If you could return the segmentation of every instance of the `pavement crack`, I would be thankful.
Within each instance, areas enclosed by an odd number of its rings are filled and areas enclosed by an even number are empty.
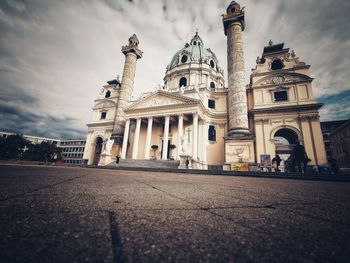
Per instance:
[[[58,185],[66,183],[80,178],[84,176],[82,175],[80,176],[79,176],[67,179],[53,184],[47,185],[42,187],[36,188],[30,191],[28,191],[21,193],[15,195],[9,196],[5,198],[0,199],[0,202],[5,201],[6,201],[20,197],[22,197],[22,196],[36,192],[50,188],[52,188]]]
[[[113,258],[113,262],[118,263],[122,263],[126,260],[124,258],[123,247],[120,236],[118,224],[116,218],[116,213],[112,211],[108,211],[111,238],[112,244]]]

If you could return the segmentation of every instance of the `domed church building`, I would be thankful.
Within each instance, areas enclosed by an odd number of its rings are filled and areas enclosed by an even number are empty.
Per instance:
[[[281,44],[275,45],[271,42],[265,47],[261,58],[257,58],[257,67],[252,71],[249,84],[244,82],[244,60],[242,35],[245,27],[244,12],[238,3],[232,1],[223,17],[224,32],[227,38],[228,80],[226,85],[223,73],[214,51],[207,47],[198,32],[174,55],[166,69],[163,85],[156,91],[147,93],[137,100],[131,100],[136,69],[137,60],[143,57],[136,34],[129,38],[129,43],[122,47],[122,53],[126,56],[122,78],[110,81],[102,88],[93,108],[93,119],[88,125],[88,133],[84,156],[88,165],[108,165],[135,166],[201,169],[252,169],[262,162],[261,156],[273,158],[277,153],[286,160],[297,142],[303,143],[311,163],[321,165],[326,163],[326,157],[318,114],[321,105],[314,100],[308,66]]]

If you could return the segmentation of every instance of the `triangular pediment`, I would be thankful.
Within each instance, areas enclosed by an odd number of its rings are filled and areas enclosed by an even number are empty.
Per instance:
[[[154,108],[159,107],[165,107],[179,105],[190,104],[194,104],[198,103],[198,100],[190,98],[180,95],[171,93],[164,91],[157,91],[143,98],[127,107],[125,111],[140,109]]]

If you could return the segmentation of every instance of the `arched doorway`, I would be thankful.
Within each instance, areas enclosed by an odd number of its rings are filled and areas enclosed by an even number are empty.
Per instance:
[[[101,137],[97,137],[96,140],[95,152],[94,154],[93,165],[97,165],[98,164],[100,159],[100,155],[102,150],[103,139]]]
[[[276,131],[273,137],[275,145],[275,151],[276,155],[278,154],[282,159],[287,160],[289,157],[294,147],[299,140],[299,137],[296,131],[293,130],[288,128],[283,128]]]

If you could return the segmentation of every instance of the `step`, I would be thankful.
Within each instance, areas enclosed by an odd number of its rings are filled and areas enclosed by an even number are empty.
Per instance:
[[[125,159],[121,159],[118,165],[114,164],[116,163],[112,163],[108,166],[127,167],[136,167],[155,168],[162,168],[177,169],[179,165],[179,161],[175,160],[145,160]]]

